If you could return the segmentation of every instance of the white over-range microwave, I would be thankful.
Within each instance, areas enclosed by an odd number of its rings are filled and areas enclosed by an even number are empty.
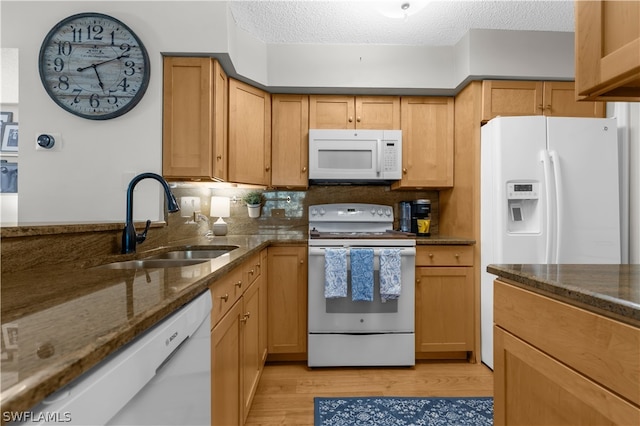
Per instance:
[[[309,129],[309,180],[318,183],[381,183],[402,179],[402,130],[346,130],[324,129]]]

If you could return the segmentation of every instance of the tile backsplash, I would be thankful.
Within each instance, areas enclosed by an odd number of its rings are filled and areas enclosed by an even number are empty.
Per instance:
[[[171,189],[180,202],[183,197],[194,197],[199,200],[201,214],[208,217],[210,210],[210,201],[212,195],[231,197],[230,217],[225,219],[229,235],[248,234],[274,234],[291,231],[306,231],[308,226],[308,206],[318,204],[355,202],[380,204],[393,206],[396,220],[393,228],[398,229],[398,202],[419,199],[431,199],[432,215],[431,231],[433,236],[438,234],[439,191],[392,191],[386,186],[344,186],[338,185],[312,186],[307,190],[294,191],[288,190],[263,190],[264,200],[260,218],[249,218],[246,206],[241,197],[250,189],[231,188],[215,189],[181,184]],[[178,213],[169,215],[169,226],[172,240],[197,235],[204,235],[218,217],[209,218],[209,224],[201,218],[194,223],[193,217],[182,217]]]

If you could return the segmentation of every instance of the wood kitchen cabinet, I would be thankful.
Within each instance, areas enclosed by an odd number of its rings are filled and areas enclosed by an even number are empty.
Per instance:
[[[400,129],[400,98],[395,96],[350,96],[328,95],[310,95],[309,100],[309,128],[314,129]]]
[[[640,101],[640,1],[615,1],[593,0],[591,1],[575,1],[575,74],[577,95],[586,100]]]
[[[197,180],[227,179],[227,107],[228,81],[225,72],[215,59],[202,57],[163,57],[163,176],[170,180],[182,179]]]
[[[309,114],[309,97],[305,95],[273,94],[272,99],[272,129],[271,152],[272,163],[271,186],[278,188],[308,188],[308,148]]]
[[[213,297],[211,347],[212,377],[212,425],[242,425],[248,414],[263,368],[266,357],[266,307],[267,287],[261,265],[266,256],[266,250],[255,255],[211,285],[210,290]]]
[[[418,246],[416,254],[416,359],[442,358],[447,359],[475,359],[474,350],[474,319],[475,315],[474,302],[473,246]]]
[[[240,183],[264,185],[270,185],[271,175],[271,98],[269,93],[234,79],[229,79],[229,151],[228,177],[230,181]]]
[[[403,169],[402,179],[392,184],[392,189],[416,188],[444,188],[453,186],[454,126],[454,97],[402,97],[401,106],[401,126],[403,139],[402,156]]]
[[[484,80],[482,84],[482,120],[487,121],[497,116],[516,116],[537,115],[571,117],[605,117],[605,105],[598,102],[577,102],[575,95],[575,84],[571,82],[515,81],[505,80]]]
[[[268,337],[269,359],[278,360],[306,360],[307,342],[307,245],[301,246],[285,245],[287,246],[269,246],[268,251]]]
[[[621,425],[640,424],[640,390],[638,383],[640,368],[640,329],[530,291],[508,281],[499,279],[494,282],[494,424],[499,425],[519,424],[588,425],[616,424]]]

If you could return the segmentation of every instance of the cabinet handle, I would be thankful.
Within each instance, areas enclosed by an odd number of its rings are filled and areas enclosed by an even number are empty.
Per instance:
[[[219,154],[216,158],[219,160],[223,159],[222,158],[221,154],[220,156]]]
[[[227,302],[229,298],[229,296],[230,295],[226,294],[223,296],[218,297],[225,302]]]
[[[543,110],[543,105],[541,104],[539,104],[538,107],[539,110]]]
[[[255,271],[253,270],[255,269],[251,269],[249,272],[250,275],[253,275]]]
[[[246,313],[245,313],[240,320],[240,322],[245,323],[246,323],[250,316],[250,312]]]
[[[348,122],[351,122],[349,123],[353,122],[353,117],[350,116],[348,119]]]
[[[241,280],[236,283],[234,285],[239,288],[242,286],[242,282]]]
[[[551,109],[551,105],[550,104],[546,106],[545,109],[550,111]]]

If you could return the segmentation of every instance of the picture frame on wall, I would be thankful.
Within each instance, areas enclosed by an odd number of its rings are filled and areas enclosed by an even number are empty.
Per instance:
[[[4,152],[18,152],[18,123],[8,122],[6,123],[2,123],[2,139],[1,146],[0,150]]]
[[[0,111],[0,122],[2,126],[6,123],[13,122],[13,114],[12,112],[8,112]]]

